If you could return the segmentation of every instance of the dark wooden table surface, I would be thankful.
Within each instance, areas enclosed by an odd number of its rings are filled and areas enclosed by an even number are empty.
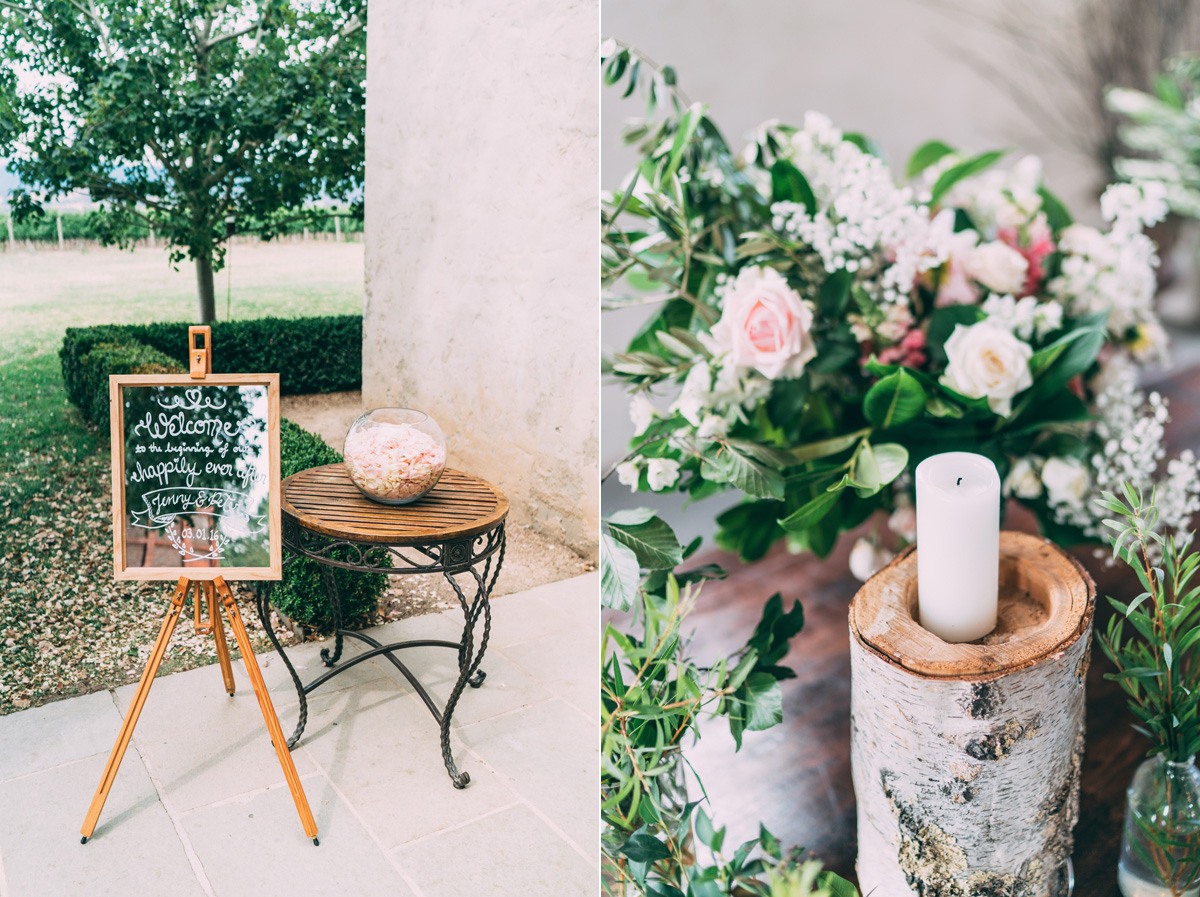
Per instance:
[[[702,727],[702,739],[687,753],[705,785],[717,823],[731,828],[726,844],[754,837],[760,821],[786,844],[806,847],[837,873],[852,878],[856,852],[855,809],[849,762],[850,676],[847,607],[859,584],[847,571],[847,555],[853,538],[844,538],[835,553],[824,562],[776,549],[755,565],[743,565],[730,555],[710,554],[702,560],[720,562],[731,574],[727,580],[706,585],[690,621],[695,630],[693,654],[701,660],[737,649],[751,633],[766,599],[778,590],[788,604],[796,597],[804,604],[806,623],[785,663],[798,673],[797,679],[783,682],[784,723],[766,732],[748,734],[738,755],[722,720]],[[1088,677],[1086,753],[1083,766],[1080,822],[1076,828],[1074,860],[1079,897],[1119,897],[1116,875],[1124,807],[1124,791],[1145,751],[1145,740],[1130,728],[1131,718],[1117,685],[1102,678],[1112,667],[1096,646]],[[1200,449],[1200,368],[1192,368],[1163,379],[1156,386],[1171,399],[1172,422],[1167,428],[1170,450]],[[1088,549],[1076,553],[1098,584],[1098,629],[1108,617],[1106,595],[1130,597],[1138,591],[1132,576],[1104,566]],[[1018,512],[1009,514],[1005,527],[1035,531],[1032,519]]]

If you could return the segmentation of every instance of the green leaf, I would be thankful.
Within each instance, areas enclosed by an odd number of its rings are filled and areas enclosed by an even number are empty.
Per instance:
[[[695,134],[705,114],[705,107],[700,104],[694,104],[683,114],[674,137],[667,166],[664,171],[662,180],[666,181],[673,177],[677,171],[682,160],[683,152]]]
[[[715,832],[710,819],[703,809],[698,808],[694,815],[694,827],[696,836],[701,843],[707,847],[711,846]]]
[[[978,306],[962,305],[955,305],[936,309],[931,313],[929,328],[927,335],[927,348],[931,363],[936,367],[944,367],[947,361],[944,344],[958,325],[970,326],[984,319],[986,315]]]
[[[859,452],[852,474],[847,475],[846,482],[853,487],[860,498],[868,498],[876,494],[886,485],[891,482],[904,470],[908,457],[907,450],[895,443],[886,443],[878,446],[864,445]]]
[[[817,887],[827,892],[830,897],[859,897],[859,892],[851,883],[832,872],[824,871],[817,876],[816,883]]]
[[[1060,199],[1044,187],[1039,187],[1037,191],[1042,201],[1042,208],[1046,215],[1047,222],[1052,230],[1057,233],[1074,223],[1070,213]]]
[[[770,728],[782,722],[782,691],[778,681],[767,672],[755,672],[750,675],[745,682],[735,693],[730,702],[729,717],[730,729],[735,741],[736,747],[740,749],[743,731],[761,731]]]
[[[635,526],[646,523],[656,518],[659,514],[652,508],[631,508],[616,511],[606,517],[606,521],[625,526]]]
[[[803,205],[810,216],[814,214],[817,208],[816,199],[811,187],[802,173],[789,160],[781,159],[772,164],[771,170],[772,202],[793,202]]]
[[[989,151],[978,155],[955,165],[948,169],[939,176],[931,191],[930,205],[936,205],[945,194],[956,184],[963,179],[979,174],[993,165],[1005,155],[1005,151]]]
[[[929,396],[924,410],[933,417],[940,418],[961,419],[964,415],[964,410],[959,406],[938,395]]]
[[[795,511],[778,521],[779,525],[789,532],[800,532],[808,529],[820,521],[838,501],[841,493],[824,491],[820,493]]]
[[[881,148],[870,138],[863,134],[858,132],[844,132],[842,136],[843,141],[853,144],[866,154],[882,159],[883,155]]]
[[[794,379],[783,379],[775,381],[765,406],[767,415],[772,424],[781,429],[787,438],[793,440],[799,438],[803,414],[809,397],[810,379],[807,372],[801,377]],[[790,461],[795,464],[794,456]]]
[[[665,844],[647,832],[639,830],[630,836],[624,845],[620,848],[620,852],[634,862],[649,863],[664,859],[668,859],[671,855]]]
[[[919,417],[924,409],[927,396],[918,380],[902,368],[878,381],[868,390],[863,401],[863,411],[868,421],[877,428],[886,429],[906,423]]]
[[[731,483],[747,494],[759,498],[769,498],[782,499],[784,495],[784,479],[778,472],[732,448],[728,444],[718,446],[715,452],[706,457],[703,465],[705,474],[721,481]]]
[[[656,516],[639,523],[624,524],[614,520],[618,515],[614,515],[607,520],[607,529],[612,538],[632,550],[640,567],[650,570],[671,569],[682,562],[682,548],[670,526]]]
[[[906,178],[911,180],[931,165],[945,156],[956,152],[953,148],[939,140],[931,140],[918,147],[909,158],[906,167]]]
[[[872,448],[875,460],[879,471],[882,484],[887,485],[893,482],[906,468],[909,458],[908,450],[904,446],[897,443],[873,444]]]
[[[799,446],[791,450],[791,454],[795,463],[803,463],[837,454],[855,446],[863,437],[866,431],[859,431],[853,433],[821,440]]]
[[[798,600],[794,602],[790,611],[784,614],[781,593],[775,593],[765,604],[762,616],[746,646],[757,654],[757,664],[761,667],[773,667],[787,654],[790,646],[789,641],[803,629],[804,617],[802,605]]]
[[[735,506],[717,516],[718,530],[714,540],[719,547],[738,554],[746,562],[757,560],[764,556],[770,547],[782,534],[777,519],[786,507],[782,501],[767,500],[746,502]]]
[[[822,284],[818,294],[817,306],[821,315],[830,318],[837,318],[844,313],[850,299],[853,275],[843,268],[829,275]]]
[[[759,841],[762,849],[766,855],[774,859],[778,860],[782,858],[782,846],[779,840],[768,830],[760,822]]]
[[[778,681],[766,672],[754,672],[746,681],[738,693],[746,705],[747,709],[745,729],[749,731],[760,731],[768,729],[782,721],[782,692]]]
[[[1103,316],[1095,316],[1080,322],[1078,328],[1035,353],[1030,362],[1033,373],[1039,387],[1038,396],[1044,395],[1063,386],[1074,377],[1087,371],[1095,361],[1107,338]]]
[[[613,540],[612,536],[602,532],[600,552],[601,586],[602,604],[607,607],[628,611],[637,595],[639,576],[639,566],[637,558],[632,549]]]

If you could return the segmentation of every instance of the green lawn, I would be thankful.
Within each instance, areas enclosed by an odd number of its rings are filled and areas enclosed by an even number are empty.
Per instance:
[[[176,273],[167,266],[165,250],[141,249],[133,253],[96,250],[0,253],[0,714],[61,697],[137,680],[165,609],[168,587],[162,583],[115,583],[111,571],[111,516],[107,438],[86,427],[65,397],[56,353],[66,326],[194,319],[194,279],[189,268]],[[362,244],[312,243],[233,247],[232,318],[361,312],[362,305]],[[172,670],[215,660],[210,638],[196,637],[186,623],[177,632],[169,659]],[[218,275],[218,316],[224,318],[226,274]]]

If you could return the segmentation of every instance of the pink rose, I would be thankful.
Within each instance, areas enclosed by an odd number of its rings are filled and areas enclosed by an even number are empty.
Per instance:
[[[809,331],[813,321],[813,311],[773,268],[744,268],[724,293],[724,307],[721,318],[712,328],[712,335],[719,349],[726,351],[735,366],[754,369],[770,379],[799,377],[817,352]]]

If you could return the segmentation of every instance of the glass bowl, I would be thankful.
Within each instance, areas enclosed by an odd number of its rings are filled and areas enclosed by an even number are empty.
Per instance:
[[[358,417],[348,431],[343,448],[344,464],[351,479],[364,496],[373,501],[389,505],[403,505],[419,500],[438,482],[446,466],[446,446],[444,434],[434,419],[423,412],[404,408],[381,408],[368,411]]]

